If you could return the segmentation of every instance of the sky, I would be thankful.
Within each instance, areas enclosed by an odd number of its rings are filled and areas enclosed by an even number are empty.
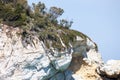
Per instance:
[[[64,9],[64,14],[60,17],[69,20],[73,20],[74,23],[73,24],[71,28],[81,32],[89,36],[93,41],[97,43],[98,47],[104,61],[106,62],[106,61],[111,59],[120,60],[120,26],[120,0],[28,0],[30,5],[32,2],[36,3],[40,1],[46,4],[47,8],[50,8],[52,6],[60,7],[60,8]]]

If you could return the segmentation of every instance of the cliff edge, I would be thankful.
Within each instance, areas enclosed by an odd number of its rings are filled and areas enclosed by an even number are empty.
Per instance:
[[[27,2],[27,0],[0,0],[0,80],[120,80],[120,61],[114,60],[109,61],[106,63],[104,63],[98,50],[97,44],[91,40],[88,36],[78,31],[70,29],[71,25],[72,25],[73,21],[69,21],[65,19],[60,19],[62,20],[57,19],[64,13],[64,10],[60,8],[52,6],[48,11],[45,5],[45,4],[40,2],[36,4],[33,3],[33,6],[29,6]]]
[[[68,40],[67,46],[64,42],[66,41],[61,37],[68,34],[68,32],[72,31],[73,33],[73,30],[65,30],[60,29],[55,32],[59,32],[56,35],[60,42],[58,43],[56,40],[56,44],[61,45],[61,47],[56,47],[52,45],[54,41],[48,38],[44,40],[39,39],[38,36],[29,34],[28,36],[23,37],[23,35],[21,35],[21,30],[18,28],[10,28],[10,26],[4,25],[1,24],[0,35],[0,80],[115,80],[113,79],[119,80],[120,74],[120,68],[119,61],[111,61],[106,64],[103,63],[100,53],[98,53],[97,45],[88,37],[82,33],[78,32],[80,33],[78,34],[77,30],[74,34],[75,34],[74,38],[75,38],[73,42],[69,41]],[[70,35],[65,37],[65,39],[70,36]],[[48,44],[49,42],[49,46],[48,48]],[[46,43],[47,40],[47,45]]]

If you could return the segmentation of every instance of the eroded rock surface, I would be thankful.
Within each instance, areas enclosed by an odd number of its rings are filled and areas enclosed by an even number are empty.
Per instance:
[[[119,80],[120,74],[120,61],[115,61],[113,60],[106,63],[108,64],[104,64],[101,57],[100,53],[98,53],[97,45],[89,38],[83,35],[81,36],[76,35],[76,41],[72,43],[75,43],[73,44],[69,43],[69,48],[66,47],[59,34],[58,37],[60,40],[61,45],[65,48],[61,51],[59,51],[51,46],[50,49],[46,47],[45,42],[41,40],[39,40],[37,36],[29,36],[29,35],[25,38],[23,39],[21,35],[18,34],[20,30],[17,28],[8,29],[7,27],[9,26],[5,25],[5,30],[4,28],[0,29],[0,80],[111,80],[111,78],[117,79]]]
[[[6,31],[0,31],[0,80],[43,80],[50,79],[50,78],[58,73],[67,69],[72,59],[72,54],[70,50],[68,52],[67,50],[65,51],[60,53],[56,52],[51,52],[45,48],[45,46],[43,42],[39,40],[36,36],[32,37],[35,39],[31,40],[28,38],[31,43],[27,44],[27,45],[25,48],[22,41],[23,41],[20,35],[16,34],[17,30],[14,29],[11,34],[11,37],[8,37],[7,33],[7,29]]]
[[[107,62],[107,63],[98,67],[97,72],[102,76],[106,76],[107,78],[111,78],[118,79],[119,78],[120,80],[120,60],[110,60],[108,61]]]

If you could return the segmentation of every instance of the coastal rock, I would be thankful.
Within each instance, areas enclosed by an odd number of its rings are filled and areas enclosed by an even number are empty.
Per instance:
[[[19,28],[15,28],[9,29],[7,25],[4,25],[4,28],[1,28],[0,31],[0,80],[112,80],[114,79],[119,80],[120,76],[120,61],[116,61],[114,60],[108,61],[105,65],[100,54],[98,51],[97,45],[88,37],[82,34],[78,35],[76,35],[76,40],[72,43],[69,42],[69,47],[66,47],[66,46],[63,40],[60,35],[57,35],[60,41],[59,42],[61,43],[62,47],[61,51],[58,51],[58,49],[51,46],[49,47],[51,48],[47,48],[46,43],[38,38],[38,37],[34,35],[34,36],[29,35],[23,39],[22,37],[23,36],[18,34],[19,30]]]
[[[19,29],[15,28],[11,29],[9,29],[7,25],[5,25],[3,26],[7,28],[5,29],[1,29],[0,34],[0,80],[79,80],[80,78],[83,79],[79,76],[74,74],[73,71],[67,69],[71,65],[71,61],[75,58],[72,58],[75,56],[85,58],[87,58],[87,49],[94,49],[95,47],[93,42],[90,39],[86,40],[90,42],[90,44],[83,39],[79,36],[77,36],[76,41],[74,45],[72,45],[69,43],[71,47],[69,48],[67,48],[62,51],[58,51],[51,46],[51,49],[48,49],[43,41],[39,40],[37,36],[29,36],[23,40],[21,35],[18,35]],[[60,41],[64,47],[66,46],[63,42],[59,35]]]
[[[98,75],[96,71],[97,67],[99,67],[102,63],[103,65],[103,62],[100,54],[93,49],[90,50],[86,53],[88,57],[87,58],[77,57],[73,57],[73,59],[69,68],[69,70],[72,70],[73,71],[73,75],[78,76],[76,77],[81,77],[78,79],[74,79],[77,80],[102,80],[101,76],[99,74]],[[76,66],[73,66],[74,65]]]
[[[0,35],[0,80],[45,80],[50,78],[55,75],[55,74],[60,72],[66,70],[70,64],[70,63],[72,59],[72,54],[67,51],[65,51],[61,53],[55,52],[57,53],[52,53],[47,49],[46,48],[43,42],[41,41],[40,41],[35,35],[33,40],[31,40],[28,38],[31,43],[27,44],[27,45],[25,48],[24,46],[22,38],[18,35],[16,30],[13,30],[11,34],[12,37],[10,38],[5,32],[1,30]],[[10,30],[5,30],[8,31]]]
[[[110,60],[108,61],[107,62],[107,63],[98,67],[97,72],[102,76],[106,76],[108,78],[117,78],[115,79],[119,78],[120,80],[120,60]]]

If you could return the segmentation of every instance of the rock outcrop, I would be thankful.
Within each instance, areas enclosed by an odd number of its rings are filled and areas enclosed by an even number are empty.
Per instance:
[[[119,78],[120,72],[120,65],[118,65],[119,62],[115,62],[113,61],[109,62],[106,64],[103,63],[101,56],[98,52],[98,50],[96,44],[88,37],[83,38],[80,36],[76,35],[76,41],[73,43],[75,44],[69,43],[70,48],[65,48],[61,51],[59,51],[51,46],[51,48],[47,48],[44,41],[40,40],[37,36],[30,36],[26,38],[23,39],[22,37],[23,36],[19,34],[20,30],[19,28],[15,28],[9,29],[7,25],[4,25],[4,29],[3,26],[0,30],[0,80],[103,80],[103,79],[102,75],[107,76],[107,80],[110,76],[110,78]],[[64,47],[66,46],[60,36],[58,34],[61,43]],[[112,66],[114,65],[118,64],[117,65],[119,66]],[[113,62],[113,65],[111,65],[112,63],[110,62]],[[28,40],[23,40],[25,39],[27,39]],[[112,72],[110,71],[113,70]]]
[[[120,80],[120,60],[111,60],[107,61],[107,63],[98,67],[97,72],[103,77],[114,79],[119,79]]]
[[[60,53],[56,51],[52,52],[46,49],[46,48],[43,42],[39,40],[36,36],[32,36],[33,39],[32,40],[28,38],[26,39],[30,40],[31,43],[28,43],[26,47],[24,47],[23,41],[20,35],[19,35],[16,33],[20,30],[16,28],[16,29],[11,30],[7,29],[5,31],[1,29],[0,34],[0,80],[44,80],[49,79],[53,76],[60,72],[62,72],[67,69],[72,59],[72,55],[71,50],[73,49],[68,50],[64,50],[66,51]],[[11,32],[8,34],[6,33]]]

